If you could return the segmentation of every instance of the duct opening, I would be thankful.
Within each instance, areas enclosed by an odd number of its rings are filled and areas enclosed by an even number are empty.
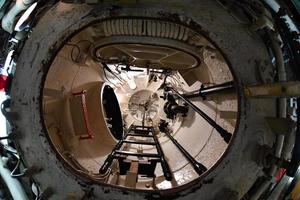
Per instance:
[[[204,176],[218,163],[229,146],[237,124],[239,103],[232,73],[228,64],[220,51],[206,37],[186,26],[157,19],[127,19],[109,19],[90,26],[79,32],[66,43],[58,53],[48,72],[43,89],[43,114],[50,141],[63,162],[79,177],[114,186],[151,191],[178,188]]]

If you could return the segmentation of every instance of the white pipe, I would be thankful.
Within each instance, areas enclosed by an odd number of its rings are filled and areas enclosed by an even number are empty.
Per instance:
[[[280,82],[284,82],[287,80],[286,77],[286,72],[283,55],[280,44],[280,42],[275,33],[270,30],[269,29],[269,34],[271,43],[271,47],[274,53],[275,58],[276,62],[276,65],[278,73],[278,81]],[[279,101],[279,117],[284,118],[286,118],[287,100],[286,98],[281,98]]]
[[[271,42],[271,47],[273,51],[275,57],[277,70],[278,72],[278,78],[279,82],[283,82],[286,81],[286,70],[285,68],[283,54],[281,48],[279,39],[278,39],[273,31],[269,29],[268,32],[269,37]],[[272,178],[270,179],[266,179],[260,186],[255,193],[251,196],[250,200],[257,200],[269,186],[273,180],[272,180],[276,175],[279,168],[275,163],[274,165],[272,165],[268,173],[268,176]],[[282,153],[284,145],[285,137],[286,136],[282,134],[278,134],[276,139],[275,150],[275,156],[279,158],[283,157]],[[285,98],[280,98],[279,101],[279,117],[282,118],[286,118],[287,99]]]
[[[8,188],[10,192],[10,193],[14,200],[28,200],[28,198],[20,182],[16,179],[12,177],[11,176],[11,171],[9,170],[5,167],[7,160],[7,158],[1,158],[0,156],[0,173],[1,177]]]
[[[30,6],[24,13],[17,22],[15,26],[14,30],[18,32],[22,31],[23,27],[21,26],[24,26],[24,23],[30,16],[35,9],[37,5],[37,2],[36,2]]]
[[[15,4],[3,18],[2,21],[2,28],[6,31],[10,33],[12,33],[14,29],[14,25],[16,16],[21,12],[29,7],[30,5],[34,0],[17,0]]]

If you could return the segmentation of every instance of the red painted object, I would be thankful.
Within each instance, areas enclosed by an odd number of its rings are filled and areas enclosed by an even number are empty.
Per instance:
[[[83,136],[80,136],[80,140],[92,139],[94,138],[94,134],[93,136],[92,131],[89,123],[88,112],[86,103],[86,99],[85,94],[86,96],[86,91],[84,90],[81,92],[77,93],[73,93],[74,96],[81,96],[82,107],[83,111],[85,124],[87,131],[87,135]]]
[[[5,89],[7,84],[7,80],[8,76],[0,74],[0,92],[5,92]]]
[[[279,169],[279,170],[276,177],[276,182],[279,182],[285,174],[286,173],[286,169],[283,168]]]
[[[2,65],[0,68],[0,92],[5,92],[6,87],[7,85],[8,75],[6,71],[3,67]]]

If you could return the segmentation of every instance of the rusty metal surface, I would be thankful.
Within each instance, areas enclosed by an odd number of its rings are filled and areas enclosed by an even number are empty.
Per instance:
[[[25,46],[19,61],[19,65],[13,88],[13,110],[21,114],[21,119],[15,122],[17,126],[16,130],[21,136],[20,147],[26,156],[26,161],[30,163],[38,163],[43,165],[44,171],[35,176],[42,188],[52,187],[54,191],[52,199],[64,199],[68,197],[81,198],[88,194],[90,199],[163,199],[167,195],[169,199],[201,199],[206,200],[215,199],[226,190],[227,199],[238,199],[245,194],[257,178],[254,174],[260,175],[262,168],[258,166],[253,158],[257,143],[271,145],[275,136],[264,133],[266,128],[263,122],[265,116],[275,116],[274,110],[275,100],[251,100],[241,99],[240,108],[241,115],[237,129],[230,148],[225,154],[223,159],[211,170],[205,174],[206,176],[183,187],[165,191],[157,191],[150,193],[131,190],[124,190],[94,183],[87,180],[80,180],[69,171],[65,167],[56,156],[47,138],[41,116],[41,88],[47,71],[56,53],[73,32],[79,30],[88,24],[93,23],[97,20],[114,17],[130,16],[137,17],[152,17],[172,21],[189,26],[210,38],[221,50],[230,64],[236,78],[241,86],[259,83],[259,78],[252,72],[255,65],[255,60],[269,61],[268,53],[259,37],[254,36],[250,37],[242,24],[238,24],[220,5],[213,1],[196,0],[178,1],[159,1],[153,0],[140,2],[133,6],[125,7],[121,4],[111,5],[103,4],[98,6],[78,5],[65,5],[61,3],[51,9],[41,20]],[[243,91],[239,87],[240,97],[244,97]],[[32,77],[30,80],[26,76]]]

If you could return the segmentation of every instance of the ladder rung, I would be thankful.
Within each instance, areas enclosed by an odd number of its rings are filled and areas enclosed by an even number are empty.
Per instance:
[[[135,141],[125,140],[123,141],[124,143],[133,144],[148,145],[153,145],[153,146],[157,144],[154,142],[140,141]]]
[[[138,134],[142,136],[146,135],[150,135],[151,134],[152,136],[153,133],[148,131],[144,131],[136,130],[138,131],[133,131],[130,133],[137,134]]]
[[[158,154],[144,153],[139,153],[127,151],[123,151],[117,150],[116,149],[115,154],[117,154],[129,156],[145,157],[147,157],[159,158],[162,157]],[[119,157],[117,156],[115,155],[115,157]]]
[[[146,137],[153,138],[153,136],[152,135],[148,135],[138,134],[128,133],[127,136],[140,137]]]
[[[149,129],[153,129],[153,127],[149,126],[141,126],[135,125],[130,128],[142,128]]]
[[[136,127],[132,127],[128,130],[133,131],[149,132],[153,132],[154,131],[153,127],[147,127],[137,126],[139,127],[134,126]]]

